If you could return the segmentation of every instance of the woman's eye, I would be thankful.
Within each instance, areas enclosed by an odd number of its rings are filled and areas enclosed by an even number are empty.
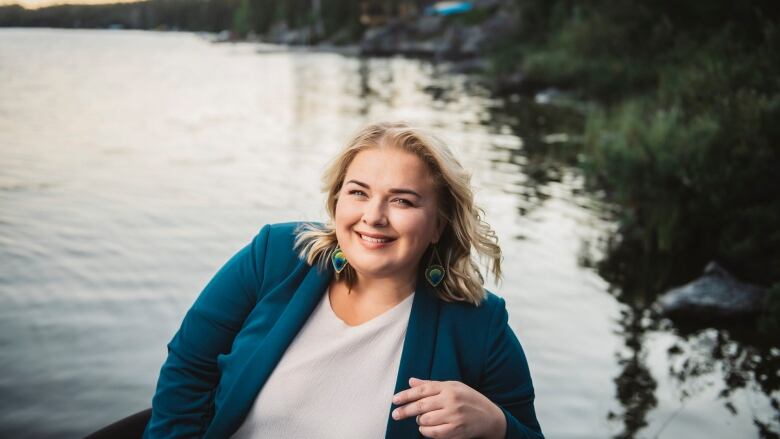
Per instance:
[[[412,207],[415,205],[411,201],[401,198],[392,199],[391,202],[405,207]],[[364,197],[369,197],[365,191],[357,189],[351,189],[353,190],[348,190],[347,194],[363,198]]]

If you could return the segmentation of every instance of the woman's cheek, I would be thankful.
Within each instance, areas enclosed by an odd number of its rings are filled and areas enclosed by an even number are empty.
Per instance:
[[[396,208],[392,219],[397,231],[410,232],[416,234],[425,233],[430,228],[429,219],[425,210],[417,208]]]
[[[360,220],[361,216],[362,216],[361,211],[357,203],[347,201],[344,204],[340,215],[342,222],[344,222],[346,226],[350,226],[354,223]]]

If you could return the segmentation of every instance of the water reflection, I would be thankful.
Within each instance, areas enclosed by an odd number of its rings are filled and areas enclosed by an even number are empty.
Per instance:
[[[672,335],[674,339],[665,351],[667,386],[679,405],[678,409],[669,412],[661,423],[656,436],[670,429],[674,422],[691,408],[689,402],[711,397],[713,401],[719,401],[727,416],[750,418],[757,429],[758,436],[764,438],[780,438],[779,384],[780,380],[780,350],[756,334],[755,322],[745,322],[704,329],[694,322],[665,320],[652,305],[664,287],[672,280],[698,274],[696,268],[689,262],[701,259],[692,248],[692,255],[679,255],[672,259],[663,259],[646,251],[642,240],[653,239],[641,235],[641,229],[629,224],[622,224],[615,232],[601,241],[604,256],[595,265],[602,276],[612,282],[611,292],[628,307],[620,319],[621,331],[630,354],[618,360],[625,366],[623,372],[616,380],[618,398],[623,401],[624,415],[609,414],[614,419],[620,419],[624,424],[624,433],[615,437],[633,437],[646,423],[647,414],[657,405],[656,395],[657,383],[649,372],[643,354],[650,349],[660,350],[660,345],[653,346],[653,335],[659,332]],[[765,402],[775,412],[757,410],[749,394],[764,394]],[[631,395],[627,399],[620,395]]]
[[[633,438],[641,430],[648,425],[647,418],[648,412],[657,406],[658,401],[655,395],[657,383],[647,365],[645,345],[646,321],[641,310],[626,308],[621,312],[620,327],[619,333],[624,337],[624,350],[616,353],[617,362],[621,367],[621,372],[614,380],[616,387],[616,396],[623,408],[623,413],[608,412],[607,417],[612,421],[620,421],[623,425],[623,430],[614,438]]]
[[[775,438],[780,437],[776,430],[780,422],[780,356],[780,349],[772,346],[752,344],[748,339],[741,339],[724,330],[709,329],[696,331],[682,335],[682,340],[668,348],[669,366],[669,374],[679,390],[679,399],[683,402],[694,397],[708,386],[720,387],[716,397],[733,416],[741,415],[740,410],[750,411],[743,414],[751,417],[758,428],[760,437],[765,438]],[[739,408],[737,400],[739,391],[748,389],[754,391],[759,390],[770,397],[770,403],[775,413],[769,416],[753,412],[750,408]],[[716,384],[718,377],[722,377],[722,387]]]
[[[614,377],[615,397],[621,407],[607,412],[606,418],[619,427],[614,438],[653,437],[678,437],[673,431],[686,421],[688,400],[708,397],[704,394],[718,388],[717,398],[731,417],[747,416],[751,419],[760,437],[776,438],[780,420],[778,385],[780,378],[778,358],[780,350],[769,345],[756,346],[754,328],[691,329],[678,322],[676,326],[660,317],[652,305],[662,288],[694,277],[700,269],[691,262],[703,259],[695,247],[690,253],[664,259],[647,252],[643,243],[654,238],[641,235],[642,229],[634,224],[613,220],[614,227],[601,228],[603,233],[583,239],[579,260],[581,266],[595,268],[611,285],[608,291],[624,304],[617,322],[616,333],[622,337],[623,345],[614,355],[621,371]],[[585,106],[570,102],[556,105],[521,96],[512,96],[501,106],[492,107],[491,125],[495,131],[511,132],[522,140],[508,145],[494,145],[494,149],[507,152],[493,157],[494,169],[520,175],[508,190],[519,198],[518,213],[524,216],[543,205],[548,198],[550,184],[577,173],[572,167],[576,164],[581,145],[577,142],[583,130]],[[665,375],[658,373],[656,364],[648,364],[648,358],[663,345],[655,338],[659,334],[670,336],[675,339],[662,362],[669,368]],[[616,218],[614,208],[587,196],[583,206],[606,218]],[[744,394],[761,393],[767,398],[766,404],[775,412],[756,410],[753,402],[744,403]],[[672,391],[678,408],[663,407],[660,411],[658,392]],[[573,194],[577,194],[583,186],[572,184]],[[659,390],[659,375],[668,379]],[[650,416],[655,409],[659,416]]]
[[[572,167],[576,162],[578,151],[577,139],[582,130],[584,119],[582,113],[569,106],[540,104],[528,97],[516,95],[507,99],[499,106],[491,107],[491,115],[487,123],[493,128],[494,132],[501,133],[510,139],[521,139],[517,142],[503,142],[493,145],[497,150],[505,150],[507,154],[496,155],[493,162],[496,168],[514,167],[517,180],[510,190],[522,198],[523,202],[518,208],[518,214],[527,215],[530,209],[543,203],[550,196],[546,186],[552,182],[562,182],[566,175],[577,174]],[[578,181],[567,185],[575,193],[581,188]]]

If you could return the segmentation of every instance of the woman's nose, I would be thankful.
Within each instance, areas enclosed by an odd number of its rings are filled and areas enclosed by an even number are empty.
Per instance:
[[[362,219],[365,224],[378,227],[387,225],[387,219],[384,202],[378,197],[365,204],[365,208]]]

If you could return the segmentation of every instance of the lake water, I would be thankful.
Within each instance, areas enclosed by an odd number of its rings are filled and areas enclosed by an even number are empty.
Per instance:
[[[771,399],[778,396],[748,375],[742,385],[732,385],[730,363],[712,354],[716,345],[741,352],[741,346],[710,330],[684,336],[666,325],[636,333],[629,308],[617,300],[607,284],[584,260],[598,257],[598,242],[615,228],[607,209],[587,195],[577,170],[558,166],[555,177],[539,181],[529,171],[537,160],[525,151],[533,133],[524,136],[503,104],[467,76],[447,73],[445,65],[399,58],[369,59],[248,44],[213,44],[197,34],[99,30],[0,29],[0,437],[78,437],[130,413],[149,407],[165,348],[189,306],[217,269],[267,222],[324,219],[319,178],[325,164],[357,127],[372,120],[401,119],[429,127],[448,142],[473,172],[478,200],[497,232],[505,255],[503,283],[488,286],[506,299],[511,324],[527,351],[536,390],[538,418],[549,438],[659,437],[664,438],[746,438],[760,435],[756,421],[778,430]],[[696,374],[685,368],[693,361],[703,364]],[[544,111],[543,98],[528,109]]]

